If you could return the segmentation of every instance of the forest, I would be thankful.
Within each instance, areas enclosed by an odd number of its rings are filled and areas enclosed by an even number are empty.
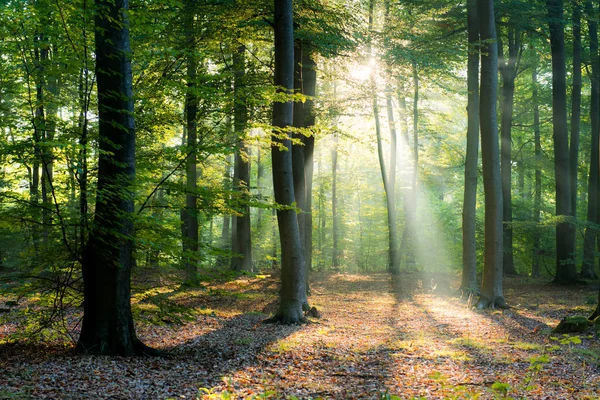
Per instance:
[[[149,0],[0,0],[0,399],[348,399],[528,399],[597,398],[600,387],[600,288],[597,280],[600,250],[600,2],[596,0]]]

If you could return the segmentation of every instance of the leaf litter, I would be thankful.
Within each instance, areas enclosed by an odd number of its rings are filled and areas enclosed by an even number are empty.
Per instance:
[[[504,294],[512,307],[507,310],[475,310],[450,289],[456,277],[448,276],[443,284],[428,285],[430,278],[415,272],[403,274],[398,284],[392,284],[388,274],[355,275],[349,274],[318,275],[312,283],[310,301],[320,312],[322,318],[310,318],[306,324],[288,326],[261,323],[276,308],[278,284],[275,277],[241,278],[233,281],[208,284],[202,288],[173,291],[162,294],[187,311],[184,318],[173,318],[166,314],[158,320],[143,308],[136,314],[138,335],[146,344],[165,351],[167,355],[159,358],[83,356],[74,354],[72,347],[58,341],[22,344],[5,340],[0,346],[0,398],[21,399],[154,399],[251,398],[348,399],[417,398],[434,399],[457,398],[595,399],[600,389],[600,348],[596,333],[585,333],[575,337],[548,333],[564,316],[591,312],[593,305],[584,305],[596,289],[592,287],[559,288],[527,278],[506,278]],[[15,331],[9,320],[5,321],[0,332]]]

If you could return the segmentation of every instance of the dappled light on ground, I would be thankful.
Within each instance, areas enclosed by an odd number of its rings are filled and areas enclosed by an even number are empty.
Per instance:
[[[394,283],[387,274],[361,275],[323,275],[313,281],[310,301],[323,315],[303,325],[286,326],[261,323],[275,308],[277,293],[276,277],[243,279],[191,289],[166,292],[173,304],[183,307],[178,322],[164,314],[162,324],[157,324],[155,312],[138,311],[138,330],[145,343],[169,352],[168,358],[116,358],[76,356],[58,347],[33,347],[6,344],[0,347],[0,381],[5,382],[0,396],[11,395],[47,398],[83,397],[106,398],[216,398],[226,391],[235,399],[261,395],[271,398],[378,398],[386,392],[407,399],[420,396],[428,399],[509,396],[516,398],[596,398],[600,385],[600,349],[593,334],[574,337],[552,336],[547,332],[565,315],[590,311],[581,306],[595,289],[591,287],[564,289],[521,278],[509,278],[506,283],[508,297],[514,308],[507,310],[475,311],[449,291],[431,287],[421,273],[403,273]],[[456,283],[453,276],[439,276],[440,280]],[[161,305],[147,296],[142,302]]]

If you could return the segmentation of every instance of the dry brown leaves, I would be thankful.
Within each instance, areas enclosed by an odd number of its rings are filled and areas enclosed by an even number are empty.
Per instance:
[[[566,315],[589,313],[593,305],[584,306],[587,298],[595,294],[595,287],[560,288],[522,278],[509,278],[505,285],[505,295],[512,309],[476,311],[446,289],[455,282],[451,277],[431,286],[431,278],[414,273],[402,276],[401,283],[393,288],[387,275],[333,275],[319,277],[312,285],[311,305],[318,307],[323,317],[302,325],[286,326],[261,323],[276,303],[277,283],[272,279],[245,279],[172,295],[172,300],[196,310],[193,320],[184,324],[153,325],[142,319],[138,324],[138,334],[148,345],[168,351],[165,358],[116,358],[74,355],[71,350],[51,344],[37,345],[0,345],[0,398],[113,399],[224,398],[246,398],[262,395],[271,398],[380,398],[386,393],[403,398],[523,398],[534,399],[597,398],[600,387],[600,349],[594,333],[573,338],[551,335],[547,331]]]

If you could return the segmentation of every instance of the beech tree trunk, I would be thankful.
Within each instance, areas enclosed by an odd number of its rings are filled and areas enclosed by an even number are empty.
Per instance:
[[[305,178],[306,182],[305,223],[305,237],[304,246],[306,271],[312,270],[312,239],[313,235],[312,206],[312,197],[314,166],[314,145],[315,141],[314,134],[303,138],[304,144]],[[302,65],[303,88],[306,99],[304,106],[304,128],[310,128],[314,127],[316,119],[315,112],[314,99],[316,95],[316,82],[317,78],[316,65],[314,58],[312,46],[309,42],[303,44]]]
[[[588,192],[587,225],[585,230],[584,239],[583,260],[580,275],[583,278],[596,278],[595,263],[596,240],[598,233],[596,229],[592,224],[598,224],[598,211],[599,167],[600,97],[600,60],[598,52],[598,30],[597,15],[592,0],[586,0],[585,7],[587,16],[589,37],[590,41],[590,52],[592,73],[591,82],[590,112],[591,128],[591,145],[590,168],[588,178]]]
[[[581,9],[580,0],[571,0],[573,9],[572,14],[573,43],[572,76],[572,94],[571,99],[572,103],[571,114],[571,132],[569,150],[569,160],[571,203],[571,214],[576,220],[577,198],[578,164],[580,133],[581,99],[582,95],[582,76],[581,72],[582,64],[581,20]]]
[[[234,175],[234,185],[240,196],[238,210],[241,215],[237,215],[232,218],[233,225],[232,258],[232,268],[237,271],[244,271],[249,272],[253,270],[250,209],[249,203],[250,199],[249,193],[250,173],[249,149],[244,140],[247,125],[248,113],[245,84],[245,47],[240,45],[233,58],[234,80],[234,129],[238,140],[235,158]]]
[[[338,197],[337,194],[337,170],[338,172],[337,164],[338,155],[337,146],[338,144],[337,131],[334,135],[334,142],[332,152],[332,269],[336,270],[339,266],[339,222],[337,214]]]
[[[196,154],[197,140],[197,125],[198,101],[196,93],[197,89],[197,67],[198,61],[195,55],[194,8],[192,0],[186,0],[184,7],[184,18],[186,37],[186,67],[187,71],[186,82],[185,110],[187,141],[187,150],[189,154],[186,160],[186,205],[182,211],[183,261],[185,272],[185,284],[197,284],[198,247],[199,235],[197,207],[197,158]]]
[[[571,205],[571,195],[567,117],[566,80],[565,48],[563,20],[563,0],[547,0],[552,60],[552,99],[553,121],[553,132],[555,167],[556,195],[556,216],[561,219],[556,226],[556,273],[554,283],[571,284],[577,281],[577,275],[574,261],[575,239],[575,232],[574,225],[568,220],[572,216]]]
[[[532,82],[533,90],[532,97],[534,120],[533,124],[534,128],[535,166],[535,187],[533,213],[533,219],[536,224],[536,228],[534,232],[533,249],[532,276],[537,277],[540,275],[541,248],[541,239],[539,223],[541,218],[542,184],[542,170],[541,166],[542,161],[541,144],[540,119],[538,91],[537,68],[537,64],[533,67],[532,78]]]
[[[501,167],[503,202],[503,273],[506,275],[518,275],[514,265],[513,249],[512,208],[512,129],[515,85],[515,81],[518,71],[518,65],[521,49],[521,33],[510,26],[508,29],[508,57],[504,57],[504,52],[502,41],[498,38],[499,60],[499,67],[502,77],[502,94],[501,143]]]
[[[480,34],[482,46],[480,90],[480,115],[482,162],[485,204],[485,242],[483,279],[481,293],[476,308],[497,307],[506,307],[502,291],[502,262],[503,258],[502,231],[502,191],[498,139],[497,114],[496,107],[498,79],[498,59],[494,13],[494,0],[480,0],[478,10],[480,25]]]
[[[293,124],[293,102],[289,100],[284,102],[273,102],[273,125],[276,129],[273,140],[272,151],[272,169],[275,200],[281,207],[277,211],[277,216],[282,262],[280,301],[277,313],[273,316],[271,320],[287,323],[296,323],[303,320],[303,305],[307,303],[306,296],[304,270],[304,260],[296,212],[293,206],[295,199],[291,149],[291,142],[287,129]],[[283,90],[288,94],[292,94],[293,90],[294,64],[294,42],[292,0],[274,0],[275,63],[275,84],[278,90]],[[288,150],[281,150],[280,146],[284,147]]]
[[[76,350],[83,353],[128,356],[151,352],[136,336],[130,305],[130,277],[133,260],[132,254],[134,233],[133,222],[135,167],[135,134],[134,130],[131,55],[129,40],[129,22],[127,18],[128,0],[97,0],[95,49],[99,116],[99,154],[96,210],[93,227],[83,258],[82,266],[84,285],[84,313],[81,331]]]
[[[465,181],[463,211],[463,264],[461,290],[465,293],[476,293],[478,290],[476,277],[477,269],[476,242],[476,205],[478,170],[479,132],[479,32],[477,13],[477,0],[468,0],[467,6],[468,10],[468,30],[469,50],[467,67],[468,100],[467,111],[468,115],[467,138],[465,162]]]

